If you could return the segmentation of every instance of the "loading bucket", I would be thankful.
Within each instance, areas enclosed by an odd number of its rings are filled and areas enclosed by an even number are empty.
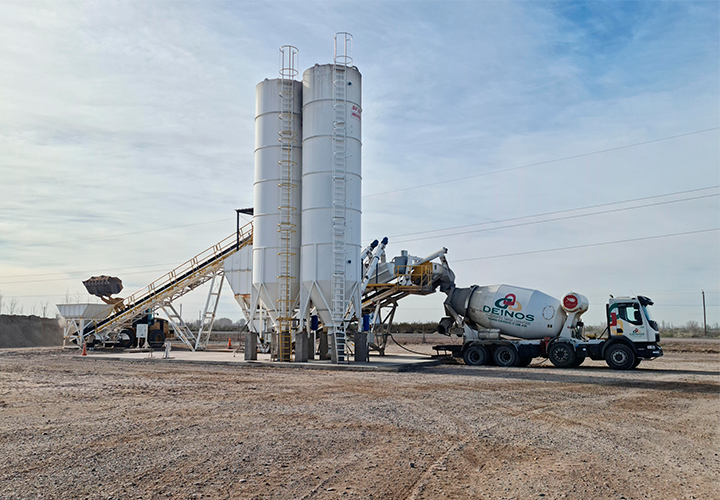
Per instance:
[[[94,295],[99,297],[108,296],[119,293],[123,288],[122,281],[116,277],[106,276],[102,276],[92,277],[82,282],[90,295]]]

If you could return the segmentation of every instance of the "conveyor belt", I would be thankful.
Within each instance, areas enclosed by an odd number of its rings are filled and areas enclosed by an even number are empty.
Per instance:
[[[86,328],[85,335],[114,330],[130,324],[150,310],[173,301],[209,281],[223,265],[224,260],[245,246],[252,243],[252,223],[240,228],[239,233],[234,233],[215,245],[182,264],[176,268],[116,305],[114,312],[106,317],[100,317],[94,321]]]

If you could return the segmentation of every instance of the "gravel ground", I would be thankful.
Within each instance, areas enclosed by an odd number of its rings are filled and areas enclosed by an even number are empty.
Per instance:
[[[543,365],[526,368],[468,367],[461,364],[448,364],[413,373],[372,373],[172,364],[155,361],[125,362],[80,358],[77,353],[46,349],[0,351],[0,498],[114,499],[127,498],[319,498],[666,499],[720,499],[720,341],[665,342],[666,356],[630,372],[611,371],[602,362],[588,362],[579,369],[561,370]],[[428,352],[430,345],[407,346]]]

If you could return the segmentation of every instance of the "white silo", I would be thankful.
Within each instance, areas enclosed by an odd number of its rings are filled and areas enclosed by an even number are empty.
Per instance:
[[[361,278],[361,74],[352,64],[351,48],[352,38],[348,33],[336,34],[335,64],[316,65],[305,71],[303,77],[302,207],[301,270],[301,318],[306,317],[310,308],[315,307],[323,323],[329,328],[335,362],[346,362],[345,345],[345,324],[342,319],[349,304],[353,304],[356,312],[360,310],[359,282]]]
[[[289,361],[291,349],[291,330],[293,310],[298,298],[300,283],[299,277],[301,192],[302,83],[295,80],[297,63],[297,48],[289,46],[280,48],[281,64],[281,78],[263,81],[256,86],[255,153],[253,263],[253,290],[256,300],[260,300],[269,313],[277,334],[275,346],[277,357],[282,361]]]

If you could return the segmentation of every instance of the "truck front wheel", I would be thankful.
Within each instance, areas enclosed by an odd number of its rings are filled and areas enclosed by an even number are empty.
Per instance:
[[[548,352],[548,357],[554,366],[561,368],[565,368],[572,367],[576,360],[576,354],[573,346],[565,342],[558,342],[551,346]]]
[[[133,331],[129,329],[125,329],[120,333],[119,338],[120,344],[122,347],[127,349],[132,347],[135,341],[135,335]]]
[[[485,365],[488,360],[488,354],[485,348],[481,346],[470,346],[463,352],[463,358],[466,365],[473,366],[478,366]]]
[[[162,347],[162,346],[165,341],[165,336],[161,330],[152,330],[148,332],[148,342],[151,348],[158,348]]]
[[[627,370],[633,368],[636,358],[631,348],[623,344],[614,344],[608,348],[605,354],[605,359],[609,367],[616,370]]]
[[[495,349],[493,356],[495,361],[498,366],[505,367],[513,367],[518,365],[519,361],[519,356],[516,350],[512,346],[502,345]]]

